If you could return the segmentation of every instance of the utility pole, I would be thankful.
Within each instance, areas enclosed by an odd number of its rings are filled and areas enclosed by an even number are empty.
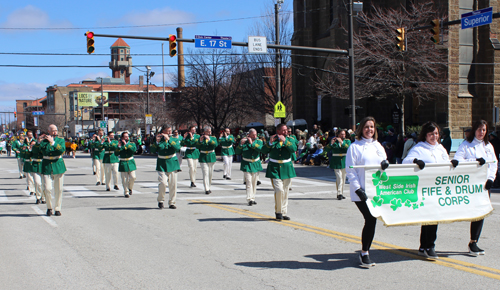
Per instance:
[[[275,71],[276,79],[276,90],[277,102],[281,102],[281,60],[280,49],[276,47],[276,64],[275,68],[276,72]],[[280,34],[279,11],[281,7],[281,4],[283,4],[284,0],[277,0],[277,2],[275,5],[275,28],[276,38],[275,43],[276,45],[280,45]],[[280,123],[282,123],[282,119],[280,117]]]
[[[354,32],[353,31],[353,1],[349,0],[349,9],[348,30],[349,36],[348,47],[349,69],[349,95],[351,102],[351,128],[354,132],[356,129],[356,118],[355,95],[355,83],[354,60],[353,37]]]

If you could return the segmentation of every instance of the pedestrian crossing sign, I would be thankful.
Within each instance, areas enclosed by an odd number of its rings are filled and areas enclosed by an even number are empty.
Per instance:
[[[277,118],[286,118],[286,109],[284,104],[280,101],[278,101],[274,107],[274,117]]]

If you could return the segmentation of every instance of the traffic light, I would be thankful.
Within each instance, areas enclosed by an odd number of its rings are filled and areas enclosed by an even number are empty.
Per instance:
[[[397,36],[397,46],[399,51],[406,51],[406,47],[405,42],[406,42],[405,35],[405,28],[398,28],[397,30],[396,28]]]
[[[14,118],[17,118],[17,112],[14,112]]]
[[[172,58],[173,57],[177,55],[177,40],[175,35],[169,35],[169,54]]]
[[[89,31],[88,30],[85,34],[87,41],[87,52],[90,54],[94,53],[95,49],[94,44],[94,33]]]
[[[434,27],[431,30],[431,31],[433,34],[433,36],[431,38],[432,41],[437,44],[438,43],[440,43],[440,21],[439,19],[435,19],[431,21],[431,25]]]

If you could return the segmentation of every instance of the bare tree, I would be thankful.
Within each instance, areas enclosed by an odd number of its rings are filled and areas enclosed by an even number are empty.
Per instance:
[[[275,49],[268,49],[268,54],[255,54],[246,56],[246,61],[247,69],[243,76],[245,80],[243,84],[246,91],[246,95],[245,99],[248,106],[261,113],[272,113],[277,100],[277,93],[275,64],[277,61],[278,56]],[[292,86],[291,63],[291,55],[289,50],[280,50],[280,57],[282,71],[280,80],[281,82],[281,100],[285,105],[287,111],[287,115],[292,112]],[[276,43],[275,19],[274,14],[274,5],[268,5],[264,14],[268,16],[261,18],[249,32],[250,36],[265,36],[269,43]],[[285,13],[281,13],[280,21],[279,25],[280,29],[280,44],[285,45],[290,45],[291,41],[292,33],[290,21],[292,15]],[[283,10],[286,10],[287,4],[284,4]]]
[[[396,99],[403,113],[402,124],[404,129],[404,110],[405,98],[410,97],[416,99],[419,103],[437,96],[447,94],[446,78],[447,80],[446,60],[447,52],[436,47],[430,39],[431,34],[426,30],[421,31],[417,30],[407,31],[410,28],[428,25],[431,19],[440,18],[433,1],[428,1],[421,3],[410,3],[408,8],[402,7],[398,9],[385,9],[373,6],[368,14],[360,13],[358,17],[359,30],[354,36],[355,64],[356,85],[355,90],[356,98],[364,98],[369,97],[382,98],[391,97]],[[348,98],[348,66],[347,59],[337,59],[327,65],[325,70],[319,74],[316,83],[316,88],[321,94],[343,99]],[[396,32],[397,28],[406,28],[407,47],[405,51],[399,51],[396,46]]]

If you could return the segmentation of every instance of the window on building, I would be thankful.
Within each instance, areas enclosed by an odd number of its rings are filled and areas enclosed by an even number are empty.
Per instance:
[[[469,79],[468,79],[473,58],[474,48],[474,34],[473,36],[474,29],[459,29],[459,63],[460,61],[459,70],[459,90],[458,97],[472,97],[469,91],[468,87]],[[459,0],[459,4],[460,14],[467,13],[473,11],[474,5],[474,0]]]

